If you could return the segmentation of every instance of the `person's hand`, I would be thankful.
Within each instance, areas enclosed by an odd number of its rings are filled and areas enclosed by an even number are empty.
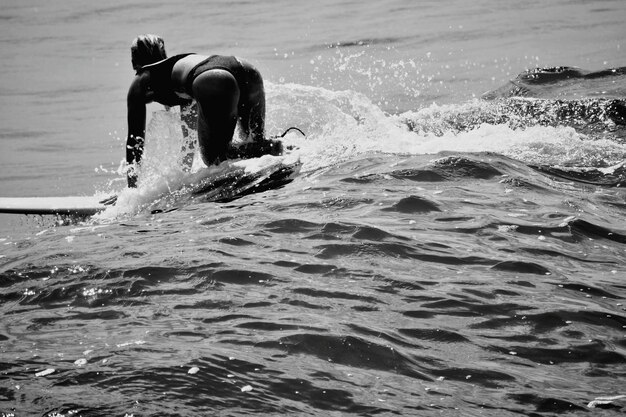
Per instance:
[[[269,142],[269,147],[267,152],[265,153],[276,156],[281,155],[282,155],[284,151],[284,147],[282,141],[278,140],[271,139],[266,141]]]
[[[252,142],[243,144],[237,147],[233,146],[229,147],[227,155],[228,159],[246,158],[256,158],[267,154],[275,156],[281,155],[283,152],[283,145],[280,140],[272,139],[267,139],[265,140]]]
[[[129,172],[127,175],[127,180],[128,188],[134,188],[136,187],[137,179],[137,175],[133,172],[129,171]]]

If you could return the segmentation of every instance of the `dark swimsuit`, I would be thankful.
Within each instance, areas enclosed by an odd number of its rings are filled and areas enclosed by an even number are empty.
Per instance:
[[[150,81],[149,88],[153,93],[153,100],[167,106],[185,105],[190,104],[191,100],[179,97],[174,87],[171,78],[172,71],[175,64],[181,59],[192,54],[189,53],[176,55],[155,63],[144,66],[137,71],[137,75],[145,71],[150,71]],[[200,74],[213,69],[220,69],[225,70],[233,75],[240,89],[241,97],[246,95],[248,83],[248,79],[246,71],[241,63],[233,56],[212,55],[194,66],[189,73],[185,81],[184,91],[177,91],[193,97],[192,90],[193,81]]]
[[[192,88],[193,82],[197,76],[207,71],[215,69],[221,69],[227,71],[233,75],[240,89],[241,96],[245,96],[245,91],[248,83],[247,80],[246,72],[242,64],[233,56],[213,55],[202,61],[192,68],[187,77],[185,83],[185,92],[192,97]]]
[[[191,54],[188,53],[176,55],[155,63],[144,66],[137,71],[137,75],[148,70],[150,73],[150,82],[148,86],[149,90],[153,92],[153,100],[161,104],[168,106],[186,105],[190,104],[192,100],[183,98],[177,95],[172,82],[172,70],[175,64],[181,59]]]

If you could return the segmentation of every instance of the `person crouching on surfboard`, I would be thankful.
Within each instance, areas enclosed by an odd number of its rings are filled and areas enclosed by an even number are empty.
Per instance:
[[[200,154],[205,165],[217,164],[231,157],[254,157],[269,153],[275,155],[282,153],[282,144],[278,141],[266,140],[264,136],[265,122],[265,95],[262,77],[257,69],[247,62],[235,57],[217,55],[207,56],[190,53],[177,55],[167,58],[162,37],[154,35],[140,35],[131,44],[131,62],[136,75],[130,86],[127,97],[128,129],[126,148],[126,160],[130,167],[127,175],[129,187],[136,187],[137,176],[134,166],[140,162],[143,153],[146,123],[146,104],[154,101],[167,106],[181,106],[181,118],[190,128],[197,128]],[[238,120],[242,134],[252,140],[252,145],[238,150],[230,146]],[[190,111],[195,100],[198,119],[195,124]],[[190,166],[191,160],[186,158]]]

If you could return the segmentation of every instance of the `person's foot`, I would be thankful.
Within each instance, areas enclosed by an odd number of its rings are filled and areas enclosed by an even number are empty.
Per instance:
[[[228,150],[228,159],[235,159],[242,158],[246,159],[259,157],[267,154],[275,156],[281,155],[283,152],[283,145],[280,140],[272,139],[268,139],[261,141],[257,141],[243,144],[239,146],[231,146]]]

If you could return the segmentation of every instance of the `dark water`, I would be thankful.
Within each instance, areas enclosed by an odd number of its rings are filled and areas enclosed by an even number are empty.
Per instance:
[[[298,180],[288,186],[224,204],[200,204],[153,216],[142,215],[121,223],[56,227],[32,239],[2,242],[16,251],[2,262],[2,408],[17,415],[231,415],[264,414],[275,415],[550,415],[583,410],[596,397],[620,394],[626,371],[624,255],[626,239],[624,194],[620,188],[596,186],[551,178],[509,158],[482,153],[416,157],[365,156],[330,168],[304,189]],[[608,415],[622,411],[619,401],[600,411]],[[50,375],[36,377],[36,373],[54,368]]]
[[[626,76],[620,54],[623,4],[615,1],[500,4],[447,2],[405,4],[390,0],[357,8],[354,2],[302,6],[284,1],[277,18],[276,5],[242,2],[181,10],[171,2],[147,5],[141,1],[97,7],[80,1],[57,7],[39,2],[12,4],[1,17],[0,40],[13,54],[2,81],[4,195],[119,194],[118,205],[91,219],[0,216],[0,416],[239,416],[243,415],[488,416],[622,415],[626,407],[626,165]],[[257,59],[267,78],[269,135],[295,125],[307,135],[287,135],[285,143],[294,148],[284,160],[300,160],[301,171],[290,183],[230,201],[206,202],[183,191],[191,175],[180,170],[177,116],[159,110],[153,111],[140,188],[124,191],[117,161],[123,147],[116,129],[128,69],[111,71],[101,63],[127,60],[126,38],[157,27],[177,53],[187,41],[195,48],[224,49]],[[194,35],[195,31],[230,33],[232,38]],[[188,29],[182,33],[172,10],[183,14]],[[24,64],[33,53],[43,60],[37,69]],[[99,125],[112,136],[112,144],[103,140]],[[50,77],[32,76],[45,66]],[[66,65],[76,69],[70,83]]]

